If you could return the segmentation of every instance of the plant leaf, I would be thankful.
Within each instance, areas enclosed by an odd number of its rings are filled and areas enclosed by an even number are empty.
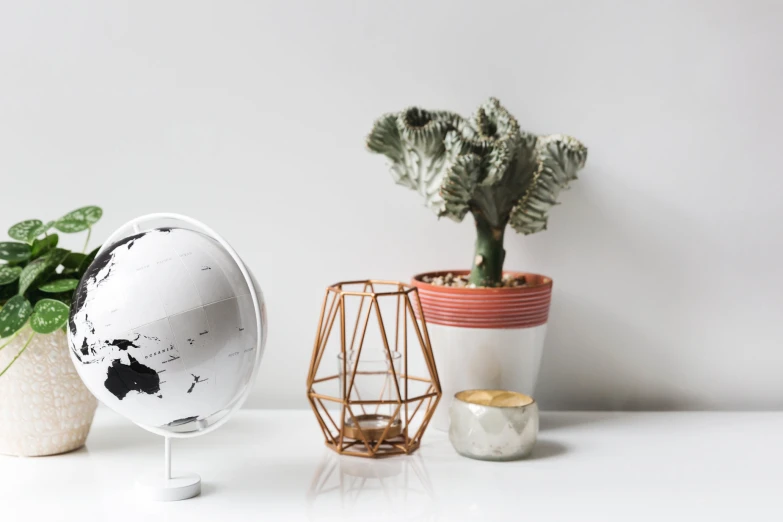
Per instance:
[[[444,205],[440,215],[449,217],[455,221],[460,222],[468,212],[471,199],[480,175],[481,161],[476,154],[467,154],[459,157],[448,169],[446,176],[440,189],[440,194],[444,201]]]
[[[78,269],[81,264],[87,257],[87,255],[81,253],[75,252],[71,252],[64,258],[61,264],[66,268],[71,269]]]
[[[537,152],[539,160],[539,167],[527,191],[512,210],[509,223],[519,233],[530,234],[545,230],[548,219],[548,214],[551,207],[557,203],[557,198],[561,190],[568,188],[570,182],[577,179],[576,172],[584,166],[587,156],[587,148],[579,141],[569,136],[561,135],[552,135],[540,138],[537,145]]]
[[[55,221],[51,221],[40,225],[30,230],[26,239],[26,241],[30,242],[38,236],[44,233],[50,229],[54,225]]]
[[[35,219],[30,219],[17,223],[8,229],[8,234],[10,237],[19,241],[27,242],[30,240],[29,235],[30,231],[35,229],[42,225],[42,221]]]
[[[97,255],[101,247],[99,246],[89,253],[79,266],[78,270],[79,274],[84,274],[90,265]]]
[[[24,267],[19,278],[19,295],[23,295],[35,282],[43,280],[47,275],[54,271],[63,259],[69,252],[63,249],[54,248],[47,254],[34,260]]]
[[[19,278],[22,268],[18,266],[11,267],[4,265],[0,267],[0,285],[6,285],[15,281]]]
[[[13,242],[0,242],[0,259],[12,262],[24,261],[31,257],[31,246],[25,243]]]
[[[73,211],[60,218],[55,222],[54,227],[58,230],[65,233],[76,233],[87,229],[97,222],[102,217],[102,208],[95,206],[87,206]]]
[[[0,311],[0,337],[7,337],[13,334],[23,326],[32,313],[33,310],[31,305],[27,299],[20,295],[11,298]]]
[[[36,258],[44,254],[53,248],[57,246],[59,238],[58,234],[53,234],[41,239],[33,239],[31,253],[32,258]]]
[[[64,221],[58,220],[54,225],[54,227],[61,232],[66,233],[76,233],[81,232],[88,229],[91,226],[85,221]]]
[[[396,114],[386,114],[376,121],[366,141],[367,148],[373,152],[385,155],[390,161],[390,172],[396,183],[415,190],[424,196],[426,205],[439,215],[443,208],[443,201],[438,190],[445,174],[449,155],[444,143],[446,135],[464,122],[458,114],[442,111],[430,111],[413,107]]]
[[[35,306],[30,321],[31,328],[36,332],[42,334],[49,334],[60,328],[67,322],[69,314],[69,307],[65,304],[59,301],[45,298],[38,301]]]
[[[41,279],[43,274],[47,271],[47,257],[43,257],[35,260],[26,265],[20,274],[19,281],[19,289],[18,294],[23,295],[36,279]]]
[[[71,278],[66,278],[64,279],[60,279],[49,282],[39,287],[38,289],[44,292],[51,293],[57,293],[66,292],[74,289],[79,285],[79,280]]]
[[[370,133],[366,139],[366,145],[369,150],[373,152],[385,155],[394,163],[400,163],[404,161],[403,145],[401,139],[399,130],[397,126],[397,114],[392,113],[385,114],[376,120]]]

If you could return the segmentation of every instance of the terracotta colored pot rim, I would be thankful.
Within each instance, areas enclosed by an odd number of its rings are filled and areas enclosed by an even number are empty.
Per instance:
[[[529,284],[525,287],[478,288],[450,287],[430,284],[423,281],[426,276],[436,277],[448,274],[461,275],[469,274],[468,270],[446,270],[418,274],[413,277],[412,285],[416,287],[425,317],[428,323],[450,326],[473,328],[529,328],[547,323],[552,289],[552,279],[542,275],[524,272],[505,271],[503,275],[524,276]]]
[[[414,275],[412,279],[412,284],[420,289],[441,293],[473,295],[499,295],[508,296],[516,294],[522,294],[537,290],[552,287],[552,279],[543,275],[525,272],[513,271],[504,271],[502,275],[510,275],[516,277],[525,276],[528,284],[522,287],[475,288],[455,287],[450,287],[430,284],[423,281],[424,276],[433,276],[431,277],[444,276],[450,273],[454,275],[470,275],[470,270],[439,270],[441,271],[426,272]]]

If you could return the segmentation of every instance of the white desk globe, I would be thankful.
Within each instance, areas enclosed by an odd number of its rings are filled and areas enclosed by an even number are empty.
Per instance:
[[[160,500],[188,498],[201,492],[199,476],[170,478],[169,438],[197,436],[216,429],[243,403],[249,392],[262,356],[266,334],[265,308],[262,293],[249,271],[231,247],[209,228],[189,218],[172,214],[155,214],[136,219],[122,227],[109,238],[83,277],[75,293],[68,326],[71,357],[81,378],[93,394],[104,404],[147,430],[166,437],[166,472],[163,484],[149,483],[146,494]],[[151,224],[164,220],[173,226],[155,227]]]

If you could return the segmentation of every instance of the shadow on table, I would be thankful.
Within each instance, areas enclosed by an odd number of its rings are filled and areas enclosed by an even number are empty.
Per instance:
[[[202,488],[200,496],[202,497],[214,495],[218,489],[213,483],[209,482],[202,482]]]
[[[538,440],[531,455],[525,460],[537,460],[557,457],[566,454],[569,450],[567,446],[558,442],[546,440]]]
[[[142,448],[158,448],[163,453],[163,438],[148,432],[128,422],[129,423],[93,426],[91,433],[86,442],[85,446],[75,451],[74,454],[125,451]],[[92,436],[98,432],[100,436]]]
[[[546,412],[541,414],[540,421],[540,431],[551,431],[589,424],[611,422],[619,417],[619,412]]]

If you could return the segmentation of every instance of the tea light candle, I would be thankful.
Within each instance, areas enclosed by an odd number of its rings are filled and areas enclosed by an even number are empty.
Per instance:
[[[537,404],[532,397],[511,391],[497,390],[467,390],[456,393],[450,411],[450,420],[449,438],[457,453],[473,459],[501,461],[525,458],[531,453],[537,438],[539,420]]]
[[[346,411],[344,430],[344,436],[352,439],[369,441],[387,440],[399,436],[402,432],[402,423],[398,413],[393,417],[398,405],[394,403],[398,400],[394,376],[399,374],[400,352],[391,351],[391,360],[385,351],[364,348],[360,356],[356,351],[348,351],[345,360],[342,353],[338,354],[338,368],[340,375],[340,392],[342,398],[344,393],[348,393],[350,402],[358,402],[351,407],[352,415]],[[342,369],[345,363],[345,375]]]
[[[346,418],[344,433],[346,437],[362,440],[362,433],[367,441],[378,441],[382,436],[386,440],[393,438],[401,434],[402,430],[402,425],[401,421],[398,417],[392,421],[392,417],[388,415],[378,414],[363,414],[355,416],[356,422],[350,416]],[[387,435],[383,436],[385,430]]]

